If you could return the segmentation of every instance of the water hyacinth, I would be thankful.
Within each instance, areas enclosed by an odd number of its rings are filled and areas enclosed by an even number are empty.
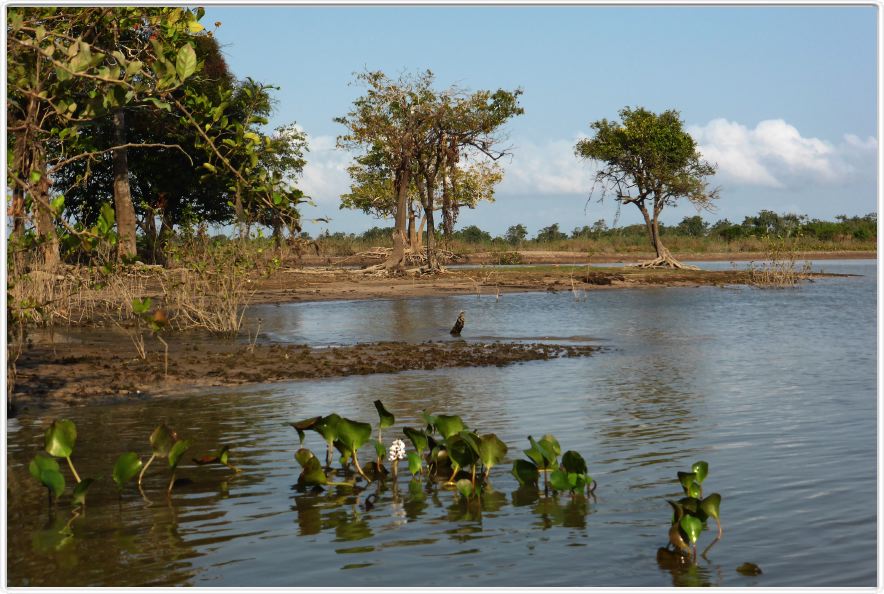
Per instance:
[[[401,439],[397,439],[392,442],[388,452],[388,460],[392,465],[392,470],[394,481],[398,474],[398,464],[400,460],[406,459],[405,444]]]

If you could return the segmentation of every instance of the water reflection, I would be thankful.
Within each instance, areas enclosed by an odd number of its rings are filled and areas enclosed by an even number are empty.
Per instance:
[[[676,587],[699,587],[722,586],[722,576],[721,567],[707,563],[698,564],[692,562],[687,558],[666,548],[660,548],[657,552],[657,564],[661,570],[669,573],[672,585]]]

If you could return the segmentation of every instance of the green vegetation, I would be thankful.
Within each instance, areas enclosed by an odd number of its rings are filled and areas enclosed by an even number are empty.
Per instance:
[[[721,538],[723,533],[719,515],[721,495],[713,493],[704,498],[702,485],[708,474],[708,462],[698,461],[693,464],[690,472],[678,472],[678,478],[685,496],[676,501],[667,500],[673,510],[673,516],[668,535],[669,545],[678,553],[691,556],[695,562],[697,553],[697,543],[709,517],[715,520],[718,530],[716,538],[703,551],[704,556]]]

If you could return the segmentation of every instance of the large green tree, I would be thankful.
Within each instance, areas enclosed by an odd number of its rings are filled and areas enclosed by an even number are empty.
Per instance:
[[[703,159],[693,138],[685,131],[679,112],[671,110],[656,114],[642,107],[632,108],[626,107],[619,111],[621,122],[604,119],[592,123],[593,136],[576,143],[575,152],[579,157],[594,161],[600,166],[594,179],[602,192],[602,198],[611,193],[620,205],[634,204],[642,214],[650,241],[656,252],[656,258],[640,265],[647,267],[664,267],[687,268],[673,257],[660,238],[659,216],[665,207],[675,205],[679,199],[685,199],[698,208],[710,208],[713,200],[718,197],[719,189],[709,189],[706,178],[714,174],[717,167]]]

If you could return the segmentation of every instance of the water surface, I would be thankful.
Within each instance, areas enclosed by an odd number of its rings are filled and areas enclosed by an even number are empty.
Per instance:
[[[9,500],[7,522],[9,585],[178,585],[229,586],[387,585],[738,586],[874,586],[876,582],[876,274],[874,261],[824,261],[816,268],[865,276],[819,280],[794,291],[704,287],[597,291],[578,303],[568,294],[528,293],[478,298],[471,296],[361,302],[333,302],[255,307],[249,315],[263,318],[264,340],[304,342],[317,346],[379,340],[442,340],[460,310],[467,311],[466,339],[568,340],[606,345],[605,351],[590,358],[532,362],[510,367],[421,371],[202,391],[187,396],[107,406],[88,406],[10,420],[7,426]],[[346,490],[312,493],[295,490],[297,434],[284,423],[333,411],[375,423],[374,399],[381,399],[402,425],[417,425],[419,411],[458,413],[478,432],[496,432],[511,448],[506,462],[492,471],[492,488],[479,509],[461,504],[453,491],[409,485],[406,476],[364,505],[374,486],[358,495]],[[675,570],[657,563],[656,550],[665,543],[670,511],[665,499],[680,496],[675,474],[700,458],[711,464],[704,489],[721,493],[724,539],[692,570]],[[148,454],[147,434],[163,419],[194,440],[194,455],[228,442],[242,474],[185,464],[178,473],[193,482],[177,487],[170,504],[162,494],[168,477],[163,461],[153,463],[146,482],[146,501],[131,487],[119,498],[108,476],[117,454],[131,449]],[[50,514],[44,492],[27,473],[27,463],[42,447],[42,428],[58,413],[73,419],[81,432],[74,458],[82,475],[103,477],[93,488],[86,513],[70,522],[71,538],[58,533],[70,519],[68,499]],[[581,451],[599,485],[596,499],[536,498],[519,491],[507,468],[528,444],[526,436],[553,432],[565,448]],[[762,566],[763,576],[743,577],[734,569],[746,560]],[[306,444],[319,454],[325,445],[310,433]]]

